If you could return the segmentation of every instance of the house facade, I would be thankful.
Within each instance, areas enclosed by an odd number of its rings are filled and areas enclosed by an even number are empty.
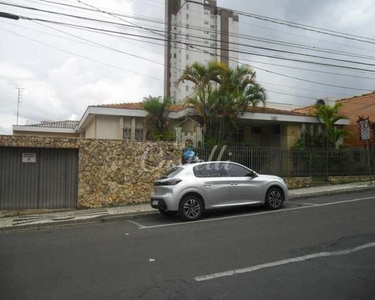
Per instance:
[[[251,108],[241,116],[233,139],[238,143],[253,147],[269,147],[288,150],[293,147],[300,135],[306,128],[306,126],[319,124],[317,119],[304,113],[267,108]],[[69,133],[73,137],[79,137],[91,139],[128,140],[143,141],[147,140],[145,121],[147,113],[142,107],[142,103],[124,103],[88,107],[82,117],[80,121],[76,121],[74,129],[69,128]],[[194,108],[183,105],[171,105],[169,112],[169,117],[176,133],[176,142],[197,146],[205,144],[203,129],[196,114]],[[37,125],[18,125],[13,126],[14,135],[60,136],[62,129],[49,126],[48,132],[36,131],[35,128],[44,128],[41,123]],[[337,126],[348,125],[349,120],[340,120]]]
[[[357,121],[359,117],[369,117],[370,121],[375,122],[375,92],[371,93],[342,99],[334,101],[335,100],[320,100],[322,104],[331,105],[331,106],[337,103],[341,103],[342,105],[339,109],[339,113],[347,117],[349,122],[342,127],[351,133],[345,136],[342,142],[346,145],[353,147],[363,147],[365,142],[361,141],[359,127]],[[311,112],[312,106],[308,106],[310,107],[306,107],[294,110],[296,112],[307,114],[307,115]],[[372,141],[374,142],[374,137],[371,137]]]

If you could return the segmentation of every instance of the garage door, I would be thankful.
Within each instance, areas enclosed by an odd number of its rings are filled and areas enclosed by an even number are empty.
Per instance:
[[[75,208],[77,205],[78,173],[78,150],[74,149],[57,149],[23,148],[0,147],[0,210],[20,209]]]

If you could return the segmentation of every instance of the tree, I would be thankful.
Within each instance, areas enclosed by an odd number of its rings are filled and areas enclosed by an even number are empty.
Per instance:
[[[339,109],[344,105],[341,103],[337,103],[333,106],[325,105],[317,103],[319,104],[314,105],[312,110],[311,115],[316,117],[320,123],[324,126],[324,131],[326,135],[326,148],[329,148],[331,146],[335,147],[338,140],[343,137],[350,133],[346,129],[337,129],[335,125],[338,121],[343,119],[347,119],[347,116],[339,114]]]
[[[215,140],[216,143],[221,143],[227,140],[230,140],[238,124],[239,117],[248,110],[249,105],[254,107],[261,103],[265,104],[266,98],[265,90],[256,82],[256,74],[251,68],[243,66],[239,66],[233,69],[228,68],[225,64],[215,61],[211,61],[206,65],[195,63],[185,69],[177,84],[186,80],[194,83],[194,94],[186,100],[186,103],[194,106],[198,115],[202,118],[203,126],[203,131],[206,139]]]
[[[169,108],[172,102],[169,97],[154,97],[150,96],[145,98],[142,104],[143,108],[149,113],[145,119],[145,123],[147,135],[151,137],[155,141],[170,141],[174,140],[174,133],[173,128],[170,122],[168,117],[169,113]]]

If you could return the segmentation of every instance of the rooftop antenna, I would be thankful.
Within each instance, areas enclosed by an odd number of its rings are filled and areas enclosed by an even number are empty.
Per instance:
[[[16,125],[18,125],[19,115],[19,108],[23,95],[24,88],[17,88],[18,92],[17,108],[17,120]]]

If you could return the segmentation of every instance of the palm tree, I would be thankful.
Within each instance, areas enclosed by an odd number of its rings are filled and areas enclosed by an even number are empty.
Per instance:
[[[320,123],[324,125],[324,127],[326,134],[326,145],[327,149],[330,142],[334,148],[339,139],[345,136],[349,133],[347,130],[341,129],[337,129],[335,125],[338,121],[343,119],[347,119],[347,116],[340,114],[339,109],[344,105],[341,103],[337,103],[333,106],[325,105],[317,103],[319,104],[314,105],[310,114],[316,117]]]
[[[174,132],[171,124],[168,117],[169,113],[169,108],[172,102],[170,98],[166,97],[154,97],[150,96],[145,98],[142,104],[143,108],[148,112],[148,114],[145,120],[145,125],[148,133],[154,141],[161,141],[159,140],[169,141],[174,140]]]
[[[241,115],[246,111],[250,105],[254,107],[261,103],[265,104],[266,98],[265,90],[256,82],[256,74],[251,68],[243,66],[239,66],[233,69],[228,68],[225,64],[216,61],[212,61],[206,66],[197,62],[187,67],[177,84],[186,80],[193,83],[195,92],[192,97],[187,99],[185,103],[193,105],[197,112],[201,117],[203,122],[203,131],[206,137],[215,139],[219,143],[225,139],[230,139]]]

